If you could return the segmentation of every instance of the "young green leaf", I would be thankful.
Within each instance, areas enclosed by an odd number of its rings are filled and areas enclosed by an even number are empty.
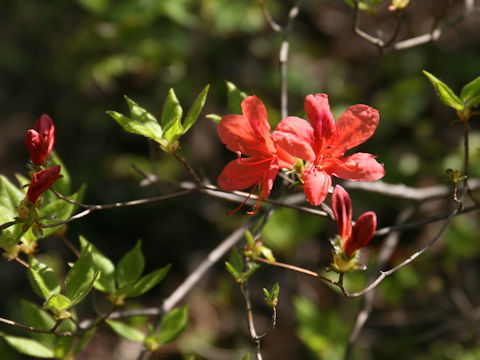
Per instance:
[[[53,269],[45,264],[39,262],[36,258],[29,254],[29,266],[30,264],[29,278],[31,285],[33,289],[37,294],[47,300],[51,295],[60,293],[60,283],[58,278]]]
[[[28,338],[6,335],[2,334],[2,336],[8,344],[21,353],[31,356],[39,358],[53,358],[55,354],[53,349],[50,349],[44,345],[35,340]]]
[[[190,128],[196,121],[200,113],[203,108],[206,101],[207,96],[209,89],[209,85],[207,85],[198,96],[194,102],[192,106],[188,112],[185,118],[183,126],[183,133],[186,133]]]
[[[90,291],[94,283],[98,279],[100,272],[95,270],[92,255],[89,248],[84,251],[79,259],[75,263],[68,273],[66,281],[65,295],[70,299],[72,306],[80,302]]]
[[[146,137],[155,141],[161,144],[166,144],[162,137],[163,133],[162,128],[154,116],[145,109],[137,104],[136,102],[126,96],[125,97],[130,110],[131,118],[115,111],[107,111],[108,114],[128,132]]]
[[[145,262],[143,255],[141,251],[141,241],[139,240],[136,244],[134,248],[125,255],[119,262],[116,268],[116,276],[117,284],[119,289],[126,285],[131,285],[138,280],[143,272],[144,268]]]
[[[65,311],[73,305],[69,298],[61,294],[54,294],[47,300],[43,307],[48,310],[52,310],[52,311],[57,319],[66,318],[71,315]]]
[[[225,264],[227,270],[234,278],[237,282],[241,282],[242,278],[242,274],[239,272],[227,261]]]
[[[211,113],[213,114],[207,114],[206,117],[207,118],[213,121],[218,124],[219,124],[222,119],[222,116],[218,115],[219,114],[215,114]]]
[[[98,280],[94,283],[94,287],[98,290],[108,294],[114,293],[116,288],[115,287],[115,267],[112,261],[102,254],[94,245],[87,241],[86,237],[80,236],[79,240],[81,245],[81,249],[83,253],[89,246],[92,255],[92,259],[96,269],[100,271],[100,276]]]
[[[242,272],[244,267],[244,263],[243,260],[236,247],[233,247],[230,254],[229,262],[232,267],[238,272]]]
[[[444,104],[457,110],[463,110],[463,105],[458,97],[447,85],[430,73],[424,70],[423,72],[427,77],[433,85],[440,99]]]
[[[133,327],[122,322],[110,320],[106,320],[106,323],[111,327],[113,331],[122,337],[132,341],[139,342],[144,342],[145,338],[146,337],[144,333]]]
[[[460,100],[464,103],[465,108],[470,109],[480,105],[480,77],[478,77],[472,81],[464,86],[461,91],[460,96]]]
[[[170,268],[171,264],[170,264],[160,269],[158,269],[142,277],[132,286],[125,289],[127,289],[124,294],[126,298],[131,297],[137,297],[145,293],[151,289],[159,283],[165,276],[168,272]],[[120,291],[121,295],[123,293]]]
[[[182,135],[184,131],[181,121],[183,111],[181,106],[177,98],[173,89],[170,89],[164,104],[161,118],[161,122],[164,129],[163,138],[169,142],[176,139]]]
[[[247,94],[239,89],[232,83],[227,81],[226,83],[227,87],[228,108],[232,114],[242,114],[241,102],[247,97]]]
[[[248,353],[244,355],[241,359],[242,360],[249,360],[249,353]]]
[[[182,306],[184,307],[174,309],[165,315],[162,320],[159,328],[158,332],[155,337],[159,345],[167,344],[173,341],[180,336],[183,331],[187,328],[188,324],[188,305]]]
[[[248,270],[243,273],[243,277],[244,281],[251,277],[258,268],[260,268],[260,265],[255,263],[252,263],[248,269]]]

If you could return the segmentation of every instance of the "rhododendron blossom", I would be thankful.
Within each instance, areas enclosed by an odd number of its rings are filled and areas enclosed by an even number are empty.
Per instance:
[[[296,160],[284,150],[276,145],[272,137],[265,107],[263,103],[255,96],[250,96],[241,101],[242,115],[231,114],[224,116],[218,126],[217,131],[220,139],[230,151],[237,152],[238,158],[228,163],[218,178],[218,185],[225,190],[241,190],[254,186],[252,193],[258,186],[258,201],[254,211],[248,214],[253,214],[259,207],[262,200],[268,198],[274,182],[280,168],[291,168]]]
[[[331,177],[335,176],[346,180],[367,181],[377,180],[383,177],[385,172],[382,164],[378,163],[373,155],[366,153],[356,153],[349,156],[345,156],[346,151],[362,143],[372,136],[379,122],[379,115],[377,110],[365,105],[355,105],[350,107],[341,115],[336,123],[331,113],[327,95],[322,93],[315,95],[308,95],[305,100],[305,109],[310,123],[303,119],[293,116],[287,117],[280,122],[273,133],[273,137],[276,143],[292,155],[308,162],[301,177],[307,199],[313,205],[318,206],[325,200],[332,183]]]
[[[55,127],[51,118],[48,115],[44,114],[36,121],[34,128],[29,130],[28,131],[25,138],[25,145],[30,154],[31,161],[37,166],[43,166],[46,159],[50,154],[54,145],[54,135]]]
[[[51,187],[59,177],[60,169],[61,169],[60,165],[57,165],[35,173],[34,173],[33,177],[29,186],[26,197],[29,200],[35,205],[40,195]]]
[[[358,217],[353,228],[352,225],[352,203],[350,197],[345,189],[338,184],[333,191],[332,200],[332,208],[336,222],[337,222],[338,234],[340,238],[340,245],[343,252],[348,258],[352,257],[358,249],[368,244],[373,237],[376,228],[377,220],[376,215],[373,211],[366,212]]]

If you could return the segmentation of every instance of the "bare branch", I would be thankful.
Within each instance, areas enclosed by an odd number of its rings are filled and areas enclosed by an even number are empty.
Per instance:
[[[449,29],[462,21],[472,14],[476,10],[474,7],[474,0],[464,0],[464,8],[462,13],[450,19],[448,19],[438,23],[430,32],[405,40],[394,42],[394,39],[398,36],[399,26],[398,22],[391,40],[386,42],[382,39],[369,34],[359,28],[359,12],[358,0],[354,0],[355,7],[354,8],[354,31],[356,35],[374,45],[378,47],[381,51],[388,50],[403,50],[425,44],[429,42],[435,41],[439,38]]]

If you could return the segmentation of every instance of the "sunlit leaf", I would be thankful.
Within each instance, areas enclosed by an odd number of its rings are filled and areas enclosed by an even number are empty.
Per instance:
[[[231,114],[242,114],[241,102],[247,97],[247,94],[236,87],[236,85],[231,82],[226,81],[227,87],[228,107],[229,109]]]
[[[480,77],[478,77],[472,81],[464,86],[461,91],[460,99],[463,103],[465,107],[469,109],[480,105]]]
[[[143,342],[145,339],[145,334],[137,329],[129,325],[122,322],[110,320],[106,320],[106,322],[112,329],[116,333],[122,337],[132,341],[139,342]]]
[[[41,358],[50,358],[54,357],[54,350],[49,348],[35,340],[28,338],[5,335],[2,335],[6,342],[11,346],[21,353],[31,356]]]
[[[198,96],[191,107],[186,116],[183,125],[183,133],[187,132],[190,128],[196,121],[199,115],[205,104],[209,89],[209,85],[207,85]]]
[[[180,336],[183,331],[187,328],[188,324],[188,305],[182,306],[184,307],[174,309],[165,315],[162,320],[157,334],[155,337],[159,345],[167,344],[173,341]]]
[[[433,85],[440,99],[444,104],[457,110],[463,110],[463,104],[455,93],[443,82],[427,71],[423,70],[423,72],[427,77]]]

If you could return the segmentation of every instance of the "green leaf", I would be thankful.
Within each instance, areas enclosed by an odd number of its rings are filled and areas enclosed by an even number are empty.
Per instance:
[[[480,77],[478,77],[472,81],[464,86],[461,91],[460,98],[463,103],[465,108],[470,109],[480,105]]]
[[[102,254],[94,245],[89,242],[82,236],[80,236],[80,241],[82,252],[84,251],[89,247],[91,251],[93,262],[95,266],[96,270],[100,270],[100,276],[98,280],[94,283],[94,287],[100,291],[110,294],[115,292],[115,267],[112,261]]]
[[[37,271],[32,268],[29,268],[29,278],[31,282],[33,288],[36,293],[44,299],[48,299],[52,295],[49,288],[46,283],[44,279],[42,277]]]
[[[29,263],[30,267],[29,278],[31,285],[33,289],[37,294],[47,300],[51,295],[60,293],[60,283],[58,278],[53,269],[45,264],[39,262],[36,258],[29,254]]]
[[[48,348],[42,344],[36,341],[29,338],[19,337],[6,335],[2,335],[5,340],[8,344],[14,348],[19,352],[27,355],[39,358],[50,358],[54,357],[54,350]]]
[[[162,320],[157,334],[155,337],[159,345],[167,344],[173,341],[180,336],[183,331],[187,328],[188,324],[188,305],[182,306],[184,307],[174,309],[165,315]]]
[[[221,116],[217,114],[207,114],[206,117],[207,118],[213,121],[218,124],[219,124],[222,119],[222,116]]]
[[[243,260],[236,247],[233,247],[230,254],[229,262],[232,267],[238,272],[242,272],[244,267],[244,263]]]
[[[226,83],[227,87],[228,107],[231,113],[234,114],[242,114],[242,110],[241,105],[242,101],[247,97],[247,94],[239,89],[232,83],[227,81]]]
[[[56,313],[54,314],[59,314],[63,312],[65,310],[72,306],[72,303],[69,298],[61,294],[54,294],[47,300],[43,307],[48,310],[52,310]]]
[[[144,342],[145,338],[146,337],[144,333],[133,327],[122,322],[110,320],[106,320],[106,323],[111,327],[113,331],[122,337],[132,341],[139,342]]]
[[[37,329],[45,330],[49,330],[53,328],[56,322],[50,314],[44,310],[33,304],[29,302],[22,300],[21,303],[24,321],[25,325],[33,327]],[[35,340],[44,345],[51,350],[55,350],[55,336],[52,334],[46,334],[35,332],[30,332],[29,334],[31,338]]]
[[[0,203],[5,209],[9,211],[9,214],[12,220],[16,215],[17,217],[16,208],[20,202],[25,196],[25,193],[19,189],[13,184],[4,176],[0,174]]]
[[[137,297],[145,293],[151,289],[155,286],[165,277],[168,272],[170,268],[171,264],[170,264],[160,269],[158,269],[144,276],[131,287],[124,293],[125,297]]]
[[[51,155],[52,159],[52,166],[57,165],[61,165],[61,177],[54,183],[53,188],[61,194],[66,196],[66,195],[71,193],[71,178],[66,166],[55,151],[52,151]],[[55,196],[53,193],[49,192],[54,196]]]
[[[246,280],[254,274],[254,272],[260,268],[260,265],[255,263],[245,272],[244,273],[242,277],[243,277],[244,281]]]
[[[183,126],[183,133],[186,133],[190,128],[196,121],[200,113],[203,108],[206,101],[207,96],[209,89],[209,85],[207,85],[198,96],[194,102],[192,106],[188,112],[185,118]]]
[[[141,251],[141,241],[139,240],[136,244],[134,248],[125,255],[119,262],[116,269],[116,276],[117,284],[119,289],[126,285],[131,285],[138,280],[143,272],[145,263],[143,255]]]
[[[162,136],[163,135],[162,128],[154,116],[145,109],[126,96],[125,97],[130,110],[131,118],[115,111],[107,111],[108,114],[128,132],[143,136],[153,140],[161,144],[166,144]]]
[[[241,360],[249,360],[249,353],[248,353],[242,357]]]
[[[90,291],[95,281],[99,278],[100,272],[95,270],[92,255],[89,248],[84,251],[79,259],[75,263],[67,275],[65,293],[67,297],[71,300],[71,306],[72,306],[80,302]]]
[[[161,118],[161,123],[164,128],[163,138],[169,142],[176,139],[182,135],[184,131],[183,127],[181,123],[182,115],[183,111],[181,106],[177,98],[173,89],[170,89],[164,104],[162,113]]]
[[[229,262],[225,262],[225,265],[227,270],[234,278],[237,282],[242,280],[242,276],[241,273],[236,270]]]
[[[433,85],[440,99],[444,104],[457,110],[463,110],[463,104],[455,93],[444,83],[433,75],[424,70],[423,72],[427,77]]]

